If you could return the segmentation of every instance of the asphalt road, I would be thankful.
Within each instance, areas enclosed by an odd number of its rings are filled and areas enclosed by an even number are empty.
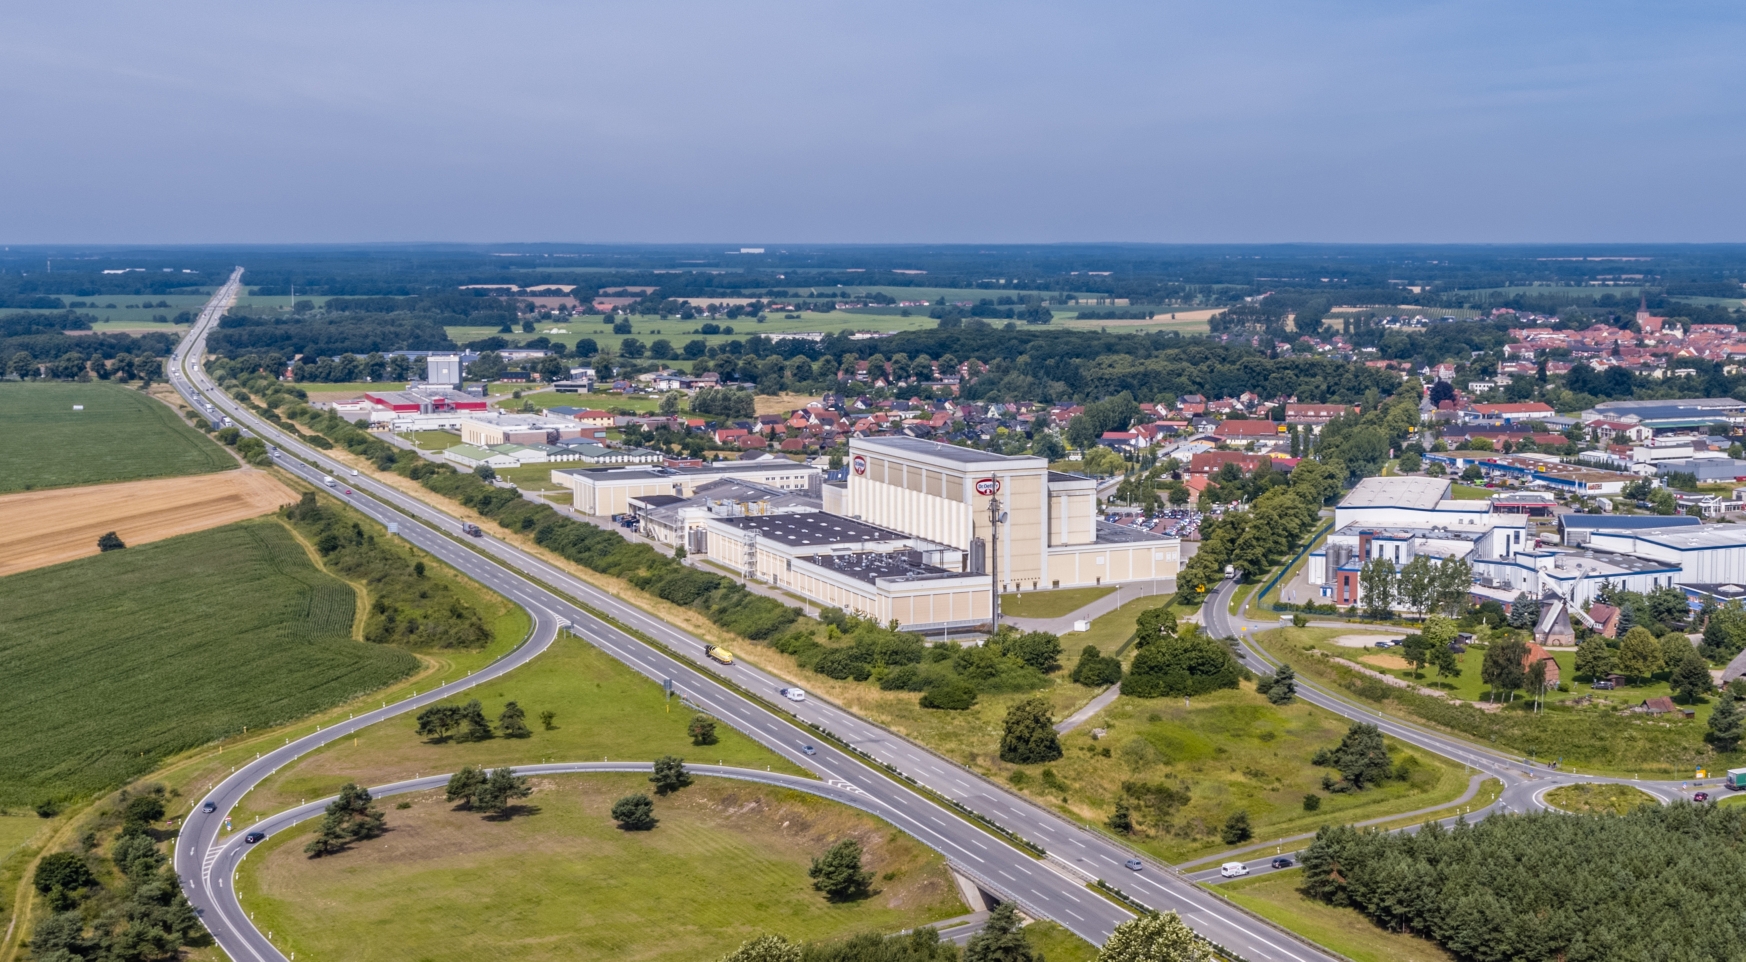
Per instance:
[[[1102,877],[1150,908],[1176,911],[1203,936],[1248,959],[1309,962],[1333,957],[1188,881],[1169,867],[1148,858],[1139,872],[1122,867],[1136,853],[1032,803],[918,746],[815,697],[792,703],[776,694],[787,683],[741,662],[725,667],[708,660],[698,639],[496,538],[464,538],[459,522],[428,504],[342,466],[255,416],[216,388],[198,365],[207,333],[227,306],[240,279],[240,270],[216,296],[177,348],[173,384],[199,408],[223,410],[236,424],[280,449],[279,466],[319,485],[325,475],[336,479],[335,492],[378,523],[396,524],[402,537],[529,609],[536,621],[530,642],[488,670],[297,740],[240,767],[208,796],[218,811],[190,817],[176,849],[176,866],[191,900],[222,947],[236,959],[279,960],[280,954],[249,924],[232,891],[228,870],[213,871],[229,843],[222,834],[224,816],[250,788],[298,755],[359,728],[453,694],[517,667],[543,650],[563,626],[652,679],[670,679],[686,698],[835,787],[867,797],[869,808],[945,855],[956,867],[1033,916],[1054,920],[1097,945],[1131,912],[1085,889],[1086,880]],[[1048,859],[1037,859],[811,732],[805,724],[816,724],[861,752],[1049,850]],[[571,602],[573,598],[660,643],[651,645]],[[761,701],[734,691],[723,680],[769,700]]]

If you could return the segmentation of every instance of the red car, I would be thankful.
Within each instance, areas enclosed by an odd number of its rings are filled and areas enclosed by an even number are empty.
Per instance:
[[[1705,802],[1709,801],[1709,794],[1706,792],[1700,791],[1693,794],[1693,802]]]

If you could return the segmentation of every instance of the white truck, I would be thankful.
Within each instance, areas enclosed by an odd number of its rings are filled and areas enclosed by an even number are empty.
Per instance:
[[[324,475],[322,478],[323,483],[327,486],[331,488],[337,487],[336,479],[330,476]]]

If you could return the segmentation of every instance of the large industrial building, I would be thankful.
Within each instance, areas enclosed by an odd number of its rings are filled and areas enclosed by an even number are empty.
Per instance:
[[[822,475],[817,467],[777,457],[748,461],[720,461],[694,467],[672,467],[649,465],[553,470],[552,482],[572,491],[572,508],[585,515],[615,516],[633,513],[631,499],[660,495],[692,498],[699,486],[722,480],[746,481],[788,492],[803,492],[817,498]]]

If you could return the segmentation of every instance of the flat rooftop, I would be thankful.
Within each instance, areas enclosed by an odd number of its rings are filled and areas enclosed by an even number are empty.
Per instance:
[[[1645,417],[1661,415],[1644,415],[1645,411],[1672,411],[1683,410],[1688,413],[1737,411],[1746,410],[1746,403],[1732,398],[1704,398],[1695,399],[1631,400],[1606,402],[1596,405],[1593,410],[1606,415],[1620,415],[1631,414]]]
[[[953,571],[923,562],[919,551],[901,551],[897,552],[859,552],[829,555],[815,555],[805,559],[812,563],[869,584],[874,584],[881,579],[894,579],[912,581],[964,577],[965,573]]]
[[[1158,535],[1140,527],[1110,523],[1099,519],[1096,524],[1095,534],[1097,544],[1119,544],[1143,542],[1154,542],[1170,540],[1164,536]]]
[[[1360,481],[1339,504],[1340,508],[1370,508],[1393,507],[1434,511],[1447,496],[1451,488],[1451,482],[1443,479],[1412,477],[1370,477]]]
[[[924,439],[904,437],[857,438],[853,440],[851,447],[881,449],[897,454],[919,455],[966,465],[1008,462],[1015,466],[1032,467],[1043,462],[1041,458],[1030,456],[1008,456]]]
[[[822,512],[723,518],[722,522],[745,530],[757,532],[760,538],[767,538],[789,546],[806,547],[878,541],[906,541],[908,536],[901,533],[841,516]]]
[[[1625,516],[1605,514],[1558,514],[1560,528],[1588,530],[1628,530],[1632,531],[1676,527],[1694,527],[1702,524],[1700,518],[1688,516]]]
[[[1746,546],[1746,526],[1729,524],[1677,527],[1661,527],[1632,531],[1632,535],[1641,540],[1680,550],[1725,548]]]

